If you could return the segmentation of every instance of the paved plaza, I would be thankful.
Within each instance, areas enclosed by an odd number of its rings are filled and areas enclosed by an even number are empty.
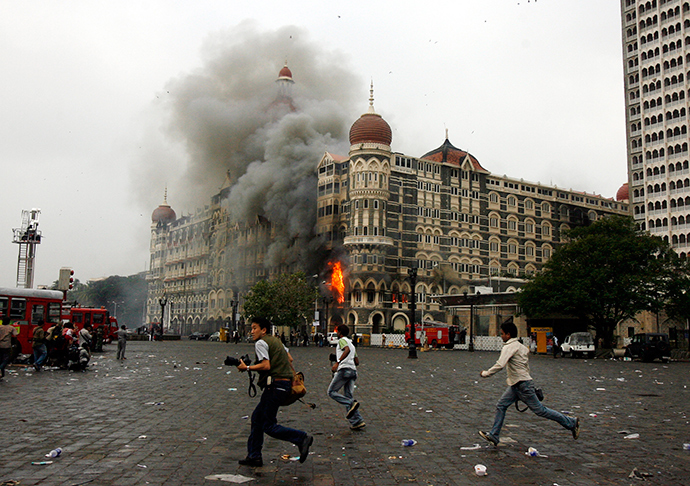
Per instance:
[[[299,455],[296,446],[266,437],[262,468],[239,467],[237,460],[245,457],[250,415],[259,398],[247,397],[248,376],[222,364],[226,355],[253,354],[253,345],[210,342],[128,342],[126,362],[115,361],[115,345],[94,356],[90,369],[85,373],[54,370],[37,373],[31,368],[15,366],[0,386],[0,450],[0,484],[13,480],[22,485],[227,485],[204,477],[227,473],[254,479],[248,485],[533,485],[690,485],[690,450],[683,450],[683,443],[690,443],[690,363],[666,364],[532,356],[531,370],[537,384],[545,390],[545,405],[581,417],[581,435],[578,441],[556,423],[510,408],[499,448],[489,447],[476,433],[491,428],[495,404],[505,387],[505,372],[482,380],[478,372],[493,365],[499,353],[455,351],[420,352],[418,360],[409,360],[407,350],[359,347],[360,375],[355,393],[367,428],[351,432],[342,407],[327,397],[326,390],[331,377],[328,347],[292,348],[296,369],[305,372],[309,402],[317,403],[315,410],[298,403],[280,410],[279,423],[313,433],[316,439],[305,464],[290,459]],[[57,446],[65,451],[49,465],[31,465]],[[473,473],[475,464],[485,464],[488,475],[480,478]],[[525,454],[530,446],[539,450],[540,458]],[[413,447],[402,447],[404,438],[418,441]],[[644,479],[628,478],[635,467]]]

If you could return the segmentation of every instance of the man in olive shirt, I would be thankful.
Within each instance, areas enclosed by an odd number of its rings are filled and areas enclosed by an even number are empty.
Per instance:
[[[34,357],[34,367],[37,372],[41,372],[41,368],[47,357],[46,336],[45,332],[43,328],[44,323],[42,319],[34,329],[32,337],[32,345]]]
[[[239,371],[259,371],[260,378],[259,385],[263,385],[263,392],[259,403],[256,407],[251,418],[251,430],[247,445],[248,453],[245,459],[239,460],[239,464],[254,467],[263,467],[262,452],[264,433],[274,438],[290,442],[298,446],[300,454],[299,462],[303,463],[307,459],[310,446],[313,442],[313,437],[305,432],[282,426],[277,423],[277,416],[278,408],[284,403],[292,388],[292,379],[294,372],[291,364],[292,358],[280,339],[268,334],[270,323],[267,319],[260,317],[253,317],[251,327],[251,335],[255,343],[256,363],[248,366],[241,361],[237,367]]]

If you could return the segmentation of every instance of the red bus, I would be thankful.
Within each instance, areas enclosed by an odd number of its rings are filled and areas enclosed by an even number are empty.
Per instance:
[[[13,360],[19,353],[28,354],[32,353],[32,345],[31,340],[34,328],[41,322],[45,330],[60,322],[62,311],[63,292],[54,290],[45,290],[14,288],[0,288],[0,317],[18,330],[18,339],[13,345]]]
[[[422,332],[426,334],[426,341],[429,346],[436,348],[441,346],[452,349],[460,334],[460,328],[457,326],[448,325],[444,323],[433,321],[424,321],[422,325],[415,324],[415,345],[421,345]],[[408,343],[410,339],[410,328],[408,324],[405,333],[405,338]]]
[[[109,313],[104,307],[98,308],[88,308],[76,306],[64,309],[63,320],[67,320],[74,325],[75,330],[81,330],[87,324],[91,324],[95,332],[99,327],[103,327],[103,338],[105,343],[109,343],[116,338],[116,334],[118,327],[116,318],[109,315]]]

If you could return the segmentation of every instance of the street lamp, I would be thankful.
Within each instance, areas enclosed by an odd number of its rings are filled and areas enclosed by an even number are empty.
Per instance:
[[[162,342],[163,336],[164,319],[165,307],[168,302],[167,298],[164,293],[163,296],[159,299],[159,303],[161,307],[161,313],[160,334],[160,339]]]
[[[110,301],[107,303],[114,304],[114,308],[113,317],[117,318],[117,305],[120,304],[124,304],[124,302]]]
[[[329,308],[330,306],[334,300],[335,299],[331,296],[326,296],[321,298],[324,305],[324,320],[323,329],[324,333],[330,332],[329,331],[328,327],[329,323],[328,318]]]
[[[468,351],[474,352],[474,344],[473,340],[474,328],[474,305],[477,300],[480,293],[478,292],[473,296],[468,296],[467,290],[464,293],[465,300],[470,302],[470,339],[468,347]]]
[[[416,291],[417,267],[411,267],[408,272],[410,277],[411,284],[410,315],[410,335],[408,359],[418,359],[416,348],[416,329],[415,325],[416,305]]]

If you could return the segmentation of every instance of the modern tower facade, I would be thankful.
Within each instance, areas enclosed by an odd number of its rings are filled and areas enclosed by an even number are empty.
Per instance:
[[[623,48],[625,82],[627,142],[630,210],[640,228],[660,237],[672,244],[681,258],[685,258],[690,250],[690,181],[688,121],[688,98],[690,94],[687,83],[690,63],[690,3],[686,0],[621,0]]]

